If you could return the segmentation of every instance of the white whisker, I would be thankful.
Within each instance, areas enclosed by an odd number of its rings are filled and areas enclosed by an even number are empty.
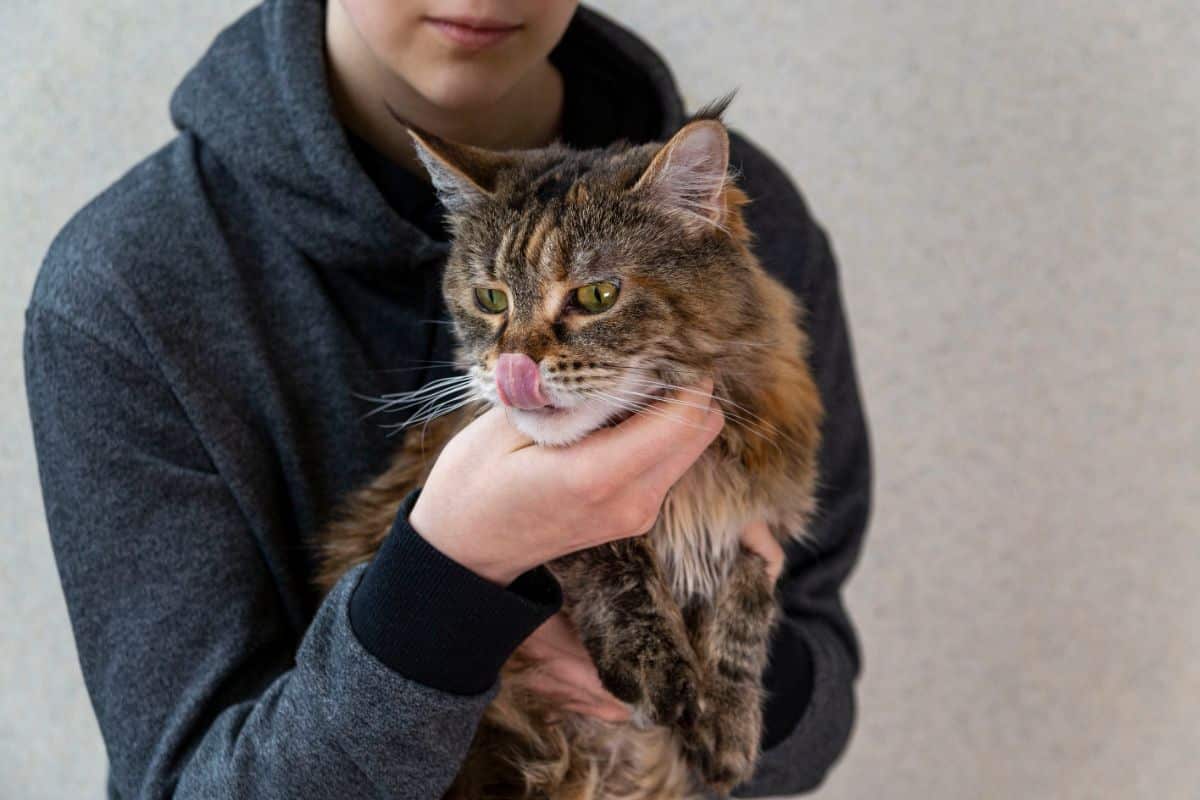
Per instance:
[[[405,422],[383,426],[396,432],[420,423],[429,421],[459,408],[475,399],[479,395],[473,379],[470,375],[453,375],[431,381],[415,390],[388,394],[377,397],[357,395],[360,399],[377,404],[375,408],[363,416],[363,420],[381,413],[387,413],[414,408]]]
[[[682,425],[699,430],[703,429],[702,425],[687,422],[675,416],[655,408],[653,403],[646,403],[625,399],[596,389],[588,389],[583,392],[590,396],[608,400],[624,410],[630,410],[640,414],[662,417]]]
[[[767,421],[747,407],[728,398],[714,395],[719,403],[742,412],[737,418],[751,421],[775,433],[781,433],[774,425]],[[691,388],[654,380],[634,377],[634,381],[644,385],[671,391],[675,391],[705,396],[704,392]],[[730,416],[728,410],[725,415]]]
[[[781,452],[783,451],[768,433],[772,434],[776,437],[789,438],[768,423],[748,419],[734,412],[725,410],[726,419],[741,425],[744,430],[764,440]],[[618,388],[613,390],[619,395],[631,397],[648,398],[648,401],[629,401],[639,403],[642,407],[643,412],[657,402],[706,410],[707,406],[667,397]],[[610,395],[610,399],[616,400],[621,399]],[[723,402],[721,398],[717,398],[718,402]],[[770,429],[765,432],[762,428]]]

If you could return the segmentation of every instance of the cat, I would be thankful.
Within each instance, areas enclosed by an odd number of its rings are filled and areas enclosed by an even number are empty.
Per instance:
[[[508,408],[510,422],[540,445],[564,445],[632,413],[649,412],[663,394],[711,375],[727,421],[720,435],[668,494],[651,533],[568,555],[547,565],[564,590],[564,610],[579,631],[607,689],[634,709],[631,723],[611,723],[557,710],[510,679],[529,665],[517,653],[502,670],[499,693],[487,710],[447,800],[529,798],[561,800],[665,800],[725,794],[752,774],[760,751],[764,670],[776,603],[764,561],[738,543],[745,523],[764,518],[779,541],[802,536],[813,512],[822,404],[807,364],[808,344],[797,299],[758,264],[741,210],[748,200],[729,172],[729,137],[718,102],[692,117],[666,142],[576,152],[560,144],[532,151],[490,152],[411,131],[417,152],[444,204],[454,239],[442,282],[466,375],[438,386],[391,398],[389,408],[418,405],[413,426],[386,472],[350,499],[322,535],[323,561],[316,584],[326,592],[346,570],[371,558],[391,526],[398,503],[424,480],[444,442],[500,397],[512,375],[497,381],[501,361],[532,358],[553,409]]]

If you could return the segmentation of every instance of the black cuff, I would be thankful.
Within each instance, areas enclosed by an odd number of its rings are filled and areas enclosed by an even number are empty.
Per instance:
[[[538,567],[523,574],[505,589],[483,578],[449,558],[423,539],[409,524],[408,517],[420,491],[411,493],[402,503],[392,529],[352,594],[349,611],[352,630],[365,649],[393,670],[418,683],[459,695],[479,694],[493,685],[504,662],[529,634],[562,607],[561,587],[545,567]]]
[[[770,646],[770,658],[762,680],[768,695],[764,707],[762,749],[766,750],[788,738],[809,706],[813,692],[813,671],[812,657],[807,644],[795,628],[784,621],[776,627]]]

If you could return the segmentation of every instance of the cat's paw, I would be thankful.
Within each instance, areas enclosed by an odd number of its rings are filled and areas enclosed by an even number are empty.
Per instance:
[[[651,671],[647,683],[647,710],[652,720],[659,725],[685,728],[693,726],[700,715],[699,674],[694,665],[687,659],[671,653],[668,663],[661,664]]]
[[[699,700],[698,696],[699,674],[692,662],[676,653],[664,649],[655,653],[642,652],[631,658],[598,666],[601,681],[615,697],[634,706],[641,717],[656,725],[690,727],[699,716]]]
[[[682,731],[685,752],[690,763],[710,789],[721,796],[728,796],[734,787],[751,777],[758,759],[761,731],[761,714],[755,709],[744,709],[739,713],[702,713],[694,725]]]

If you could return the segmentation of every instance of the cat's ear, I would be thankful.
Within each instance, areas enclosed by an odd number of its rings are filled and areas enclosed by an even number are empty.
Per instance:
[[[660,149],[631,191],[648,195],[679,215],[692,228],[723,227],[726,213],[725,193],[729,160],[729,140],[725,125],[714,119],[702,119],[687,124]]]
[[[512,166],[514,162],[513,156],[448,141],[427,133],[408,128],[417,156],[425,167],[444,206],[451,213],[464,212],[491,198],[495,190],[497,178],[501,171]]]

